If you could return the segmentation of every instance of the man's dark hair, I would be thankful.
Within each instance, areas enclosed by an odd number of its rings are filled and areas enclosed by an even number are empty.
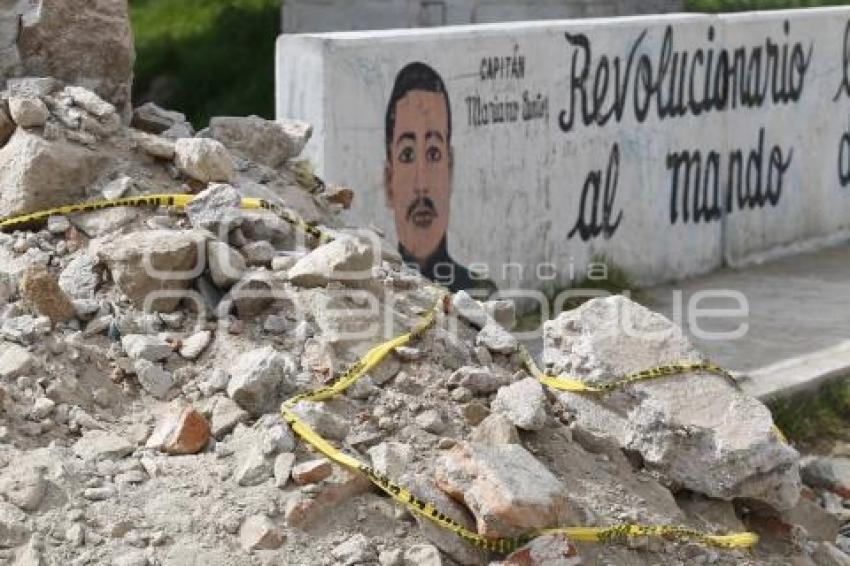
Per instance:
[[[421,62],[414,62],[407,65],[397,74],[394,85],[387,107],[385,124],[386,146],[388,154],[392,144],[396,119],[396,108],[398,101],[411,91],[421,91],[442,94],[445,99],[448,119],[447,146],[451,141],[452,123],[450,99],[444,83],[439,74],[431,67]]]

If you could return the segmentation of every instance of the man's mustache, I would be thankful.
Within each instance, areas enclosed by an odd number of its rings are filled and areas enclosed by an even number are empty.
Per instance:
[[[418,209],[424,208],[431,211],[435,217],[437,215],[436,206],[432,200],[428,196],[424,196],[416,199],[409,205],[407,212],[407,218],[409,221],[411,217]]]

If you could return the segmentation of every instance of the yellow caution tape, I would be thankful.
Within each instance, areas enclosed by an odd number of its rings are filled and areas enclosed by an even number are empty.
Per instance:
[[[87,202],[73,205],[65,205],[32,213],[14,216],[0,220],[0,232],[9,231],[43,223],[52,216],[76,214],[112,208],[121,207],[149,208],[161,206],[168,206],[184,209],[196,196],[189,194],[153,194],[147,195]],[[314,224],[305,221],[293,211],[264,199],[256,198],[243,198],[239,206],[244,209],[260,209],[270,211],[296,228],[324,243],[333,239],[331,235]]]
[[[505,554],[544,534],[563,534],[577,541],[608,543],[625,541],[632,537],[657,537],[675,540],[689,540],[726,548],[747,548],[758,543],[758,535],[748,532],[725,535],[715,535],[683,527],[664,525],[648,526],[633,524],[624,524],[607,527],[571,527],[539,529],[518,537],[487,538],[469,529],[440,512],[432,503],[419,499],[408,490],[354,457],[340,451],[318,434],[292,411],[299,401],[324,401],[339,395],[364,375],[377,366],[397,348],[406,345],[423,334],[435,324],[438,311],[442,308],[444,300],[442,296],[414,330],[374,347],[330,385],[291,398],[283,403],[281,409],[283,418],[297,435],[330,460],[353,471],[361,473],[377,487],[415,514],[423,517],[454,533],[463,539],[484,550]],[[620,386],[636,381],[694,370],[718,371],[719,367],[708,363],[689,363],[660,368],[637,373],[619,382]],[[578,380],[544,376],[543,383],[574,387]],[[581,391],[601,392],[609,389],[584,387]]]
[[[439,310],[443,307],[446,296],[440,289],[440,298],[414,329],[370,350],[331,384],[286,400],[281,407],[282,416],[296,434],[329,459],[351,470],[362,473],[376,486],[412,512],[437,524],[480,548],[493,552],[508,553],[539,536],[547,534],[563,534],[576,541],[608,543],[624,541],[632,537],[657,537],[675,540],[691,540],[726,548],[748,548],[758,543],[758,535],[748,532],[725,535],[715,535],[679,526],[624,524],[606,527],[570,527],[539,529],[519,537],[487,538],[467,528],[440,512],[432,503],[419,499],[408,490],[357,459],[339,450],[318,434],[292,411],[299,401],[319,402],[331,399],[342,393],[364,375],[376,367],[397,348],[404,346],[417,339],[435,325]],[[520,354],[528,370],[545,385],[559,390],[583,393],[604,393],[636,382],[694,371],[705,371],[732,378],[724,369],[707,362],[674,364],[638,372],[610,384],[590,385],[572,377],[543,375],[526,349],[520,348]],[[158,194],[99,201],[59,207],[0,220],[0,232],[45,222],[51,216],[81,213],[116,207],[146,207],[171,206],[183,209],[195,196],[184,194]],[[242,198],[240,208],[267,210],[321,242],[332,241],[333,236],[316,225],[305,221],[292,211],[260,198]]]

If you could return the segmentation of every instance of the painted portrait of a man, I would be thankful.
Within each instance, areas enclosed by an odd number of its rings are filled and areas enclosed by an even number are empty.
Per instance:
[[[471,272],[450,258],[448,246],[448,232],[451,204],[454,158],[452,146],[452,119],[449,95],[441,77],[432,67],[420,62],[414,62],[405,66],[397,75],[387,106],[385,127],[386,159],[384,171],[384,182],[386,205],[393,213],[400,253],[407,264],[418,269],[424,276],[446,286],[452,291],[477,288],[494,290],[493,284]]]

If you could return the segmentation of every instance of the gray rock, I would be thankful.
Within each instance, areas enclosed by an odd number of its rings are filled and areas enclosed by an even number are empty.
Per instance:
[[[835,545],[830,542],[820,542],[815,545],[814,553],[812,551],[812,558],[817,566],[850,566],[850,556],[838,549]]]
[[[255,486],[265,482],[274,475],[272,466],[266,459],[262,451],[257,447],[251,447],[246,454],[242,454],[236,471],[234,476],[238,485],[243,486]]]
[[[401,549],[394,549],[390,550],[385,550],[379,553],[378,558],[379,566],[405,566],[403,553]]]
[[[396,442],[382,442],[368,450],[372,465],[375,470],[384,475],[394,479],[399,478],[407,472],[410,465],[413,460],[414,452],[412,447],[408,444]]]
[[[4,501],[0,501],[0,548],[13,548],[25,543],[30,536],[31,532],[27,515],[15,506]]]
[[[164,340],[156,336],[141,334],[130,334],[122,336],[121,341],[122,347],[125,353],[132,359],[142,359],[154,362],[163,360],[169,357],[173,352],[173,346]]]
[[[529,377],[513,384],[500,388],[495,399],[491,405],[491,410],[502,414],[511,422],[518,427],[525,430],[540,430],[546,425],[545,396],[542,386],[538,380]]]
[[[139,212],[136,208],[126,207],[117,207],[71,215],[69,219],[71,223],[85,234],[91,238],[97,238],[117,231],[121,228],[135,221],[139,216]]]
[[[429,544],[418,544],[412,546],[405,551],[404,556],[404,566],[442,566],[443,562],[438,548]]]
[[[282,424],[276,424],[264,429],[261,435],[261,449],[266,456],[273,456],[279,453],[293,452],[295,449],[295,438],[289,427]]]
[[[74,445],[73,450],[76,455],[85,461],[117,460],[129,455],[133,450],[133,446],[127,440],[122,437],[110,432],[99,430],[90,430],[85,432],[81,438]]]
[[[581,519],[567,497],[568,489],[563,483],[521,446],[514,444],[496,446],[462,443],[453,448],[438,461],[435,478],[438,486],[452,497],[465,502],[476,518],[479,533],[487,537],[516,536],[534,529],[561,524],[572,524]]]
[[[6,379],[15,378],[27,373],[34,367],[36,360],[34,356],[25,348],[10,342],[0,342],[0,378]]]
[[[431,409],[423,412],[416,417],[416,424],[425,431],[435,434],[440,434],[446,430],[446,425],[441,412],[437,409]]]
[[[807,461],[803,466],[801,472],[803,482],[810,487],[832,490],[842,495],[850,494],[850,458],[840,457],[816,457]]]
[[[77,300],[93,299],[100,282],[100,276],[97,267],[97,261],[90,255],[86,253],[80,253],[69,262],[61,272],[58,280],[60,288],[71,298]]]
[[[160,136],[148,134],[134,130],[130,130],[130,138],[136,147],[140,149],[152,157],[165,160],[173,160],[175,155],[175,145],[173,141]]]
[[[493,321],[489,321],[481,330],[476,337],[476,345],[482,345],[492,352],[504,354],[510,354],[516,351],[518,344],[517,340],[506,330]]]
[[[145,391],[155,398],[160,399],[165,399],[171,389],[174,385],[174,381],[171,373],[164,369],[159,365],[144,359],[136,359],[133,366],[140,385]]]
[[[586,563],[582,558],[575,544],[562,534],[545,534],[535,538],[505,558],[505,564],[524,564],[554,566],[578,566]]]
[[[80,201],[85,197],[85,188],[95,180],[108,160],[103,155],[63,141],[48,141],[19,127],[0,151],[0,163],[5,164],[0,170],[0,186],[4,187],[0,195],[0,217],[23,214]]]
[[[457,314],[468,322],[473,326],[479,329],[483,328],[489,320],[489,316],[482,304],[474,299],[465,291],[459,291],[452,296],[453,309]]]
[[[186,207],[186,213],[193,227],[199,229],[208,230],[214,234],[221,240],[227,240],[228,233],[242,223],[242,214],[240,210],[241,195],[233,186],[223,183],[211,183],[208,188],[198,194]]]
[[[276,456],[273,466],[273,473],[275,481],[275,486],[282,489],[287,485],[295,460],[295,453],[283,453]]]
[[[118,287],[131,301],[136,308],[151,307],[155,310],[169,312],[175,309],[181,300],[181,295],[193,282],[204,265],[205,238],[202,234],[192,231],[153,230],[133,233],[117,237],[100,248],[96,254],[107,263],[113,279]],[[154,294],[159,292],[158,299]]]
[[[245,320],[253,318],[266,312],[275,300],[274,282],[271,273],[264,271],[249,272],[248,274],[232,287],[230,294],[237,313],[240,319]]]
[[[88,112],[99,118],[106,118],[110,115],[116,112],[115,106],[110,103],[105,101],[95,93],[85,88],[78,86],[66,86],[63,92],[72,99],[75,104]]]
[[[496,446],[506,444],[521,444],[515,425],[503,415],[499,413],[492,413],[477,425],[470,437],[471,441],[477,443],[492,446]]]
[[[6,83],[6,89],[10,96],[44,97],[54,93],[63,88],[63,83],[55,78],[46,76],[44,77],[9,77]]]
[[[377,554],[370,540],[363,533],[358,533],[332,549],[331,554],[339,563],[345,566],[352,566],[360,564],[367,564],[377,559]]]
[[[463,387],[467,389],[476,395],[487,395],[498,390],[500,386],[504,385],[506,381],[495,374],[493,370],[487,368],[472,366],[462,366],[450,376],[448,383],[450,386]]]
[[[132,75],[135,56],[127,2],[120,0],[67,0],[63,1],[44,1],[34,4],[22,20],[17,43],[20,60],[19,75],[55,77],[70,84],[85,85],[113,104],[125,118],[129,119]]]
[[[182,340],[179,352],[182,357],[189,360],[196,360],[208,346],[212,338],[212,333],[209,331],[200,331]]]
[[[298,261],[290,270],[288,274],[289,279],[293,284],[303,287],[318,287],[327,285],[330,281],[349,281],[362,280],[371,277],[371,271],[374,261],[373,249],[366,243],[349,237],[343,237],[320,246]]]
[[[49,115],[49,111],[44,103],[41,99],[34,97],[29,97],[11,96],[8,101],[11,118],[20,128],[35,128],[44,126]]]
[[[215,400],[213,407],[210,424],[211,432],[216,439],[221,439],[235,428],[237,424],[247,422],[251,415],[229,398],[225,397],[220,397]]]
[[[331,440],[343,440],[347,435],[349,426],[346,420],[329,411],[324,404],[308,401],[299,401],[291,410],[319,434]]]
[[[288,356],[275,350],[270,345],[239,355],[230,371],[231,377],[227,389],[228,395],[241,407],[256,416],[275,411],[282,395],[291,392],[293,388],[289,381],[294,372],[294,363]]]
[[[285,539],[284,533],[265,515],[252,515],[246,519],[241,526],[239,532],[240,544],[244,550],[273,550],[279,548],[283,543]]]
[[[164,109],[152,102],[147,102],[137,107],[133,111],[131,126],[148,133],[159,135],[176,126],[183,126],[189,133],[187,137],[192,137],[194,134],[190,123],[186,120],[186,116],[179,112]]]
[[[761,402],[739,391],[724,378],[699,371],[633,384],[616,393],[591,397],[565,392],[557,394],[560,403],[575,416],[577,426],[601,436],[609,436],[619,447],[642,454],[644,465],[668,482],[717,499],[753,498],[783,510],[792,508],[799,497],[800,483],[796,451],[781,441],[774,430],[770,412]],[[672,322],[620,295],[591,301],[544,324],[544,363],[556,374],[566,374],[595,383],[617,380],[630,373],[661,365],[700,360],[700,356]]]
[[[276,252],[271,243],[265,240],[252,242],[241,248],[241,253],[243,254],[248,265],[255,266],[270,266]]]
[[[180,138],[175,141],[175,163],[182,172],[190,177],[206,183],[215,182],[229,182],[234,176],[234,163],[230,154],[222,144],[215,140],[203,138]]]
[[[242,279],[247,269],[247,264],[245,258],[236,250],[224,242],[218,241],[210,241],[207,245],[207,254],[209,265],[210,275],[215,285],[222,289],[228,289]]]
[[[129,550],[127,551],[123,551],[112,559],[111,566],[148,566],[151,564],[143,550]]]
[[[6,468],[0,476],[0,493],[3,499],[13,504],[24,511],[32,512],[38,510],[45,496],[47,484],[44,478],[44,469],[29,466]]]
[[[274,168],[280,167],[288,160],[298,156],[311,136],[312,128],[308,123],[288,120],[280,121],[270,121],[254,116],[247,117],[215,117],[210,120],[210,135],[236,153],[252,161]]]
[[[507,329],[513,328],[516,323],[516,307],[514,302],[510,300],[495,300],[488,301],[483,305],[490,317],[501,326]]]

